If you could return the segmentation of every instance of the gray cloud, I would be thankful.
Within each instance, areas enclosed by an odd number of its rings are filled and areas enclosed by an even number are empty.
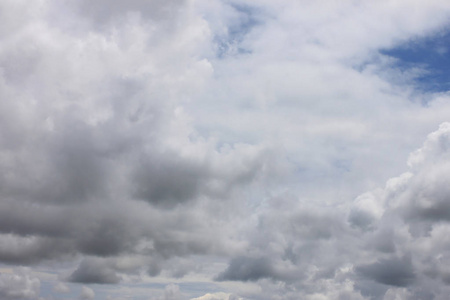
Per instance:
[[[432,34],[446,24],[450,11],[447,1],[433,0],[412,5],[407,1],[367,3],[355,6],[353,1],[322,4],[291,1],[167,1],[27,1],[0,1],[0,264],[0,295],[6,299],[38,299],[40,287],[54,286],[56,291],[79,291],[81,284],[94,284],[83,288],[81,298],[108,295],[113,299],[127,299],[126,290],[151,299],[316,299],[395,299],[446,298],[450,292],[449,189],[450,132],[448,94],[418,91],[412,78],[424,69],[398,70],[382,50],[415,38]],[[411,154],[405,171],[404,159],[441,122],[439,129],[429,135],[421,148]],[[25,264],[36,272],[16,270]],[[57,285],[59,279],[68,280],[67,285]]]
[[[91,288],[84,286],[83,285],[82,290],[79,299],[84,300],[93,300],[95,297],[95,293]]]
[[[136,198],[144,200],[157,205],[172,206],[178,203],[183,203],[196,197],[200,192],[201,186],[205,184],[205,180],[208,176],[208,169],[200,165],[178,159],[174,156],[169,154],[167,158],[161,157],[152,161],[147,162],[145,161],[141,162],[141,166],[137,169],[134,182],[136,187],[134,194]]]
[[[120,278],[116,274],[112,268],[105,262],[94,258],[85,258],[80,264],[76,270],[69,276],[68,280],[72,282],[83,283],[111,284],[115,284],[119,282]]]
[[[131,0],[133,1],[111,3],[107,1],[99,1],[94,4],[88,1],[84,1],[76,2],[76,5],[79,9],[82,16],[89,16],[92,20],[101,24],[104,26],[110,24],[104,24],[111,22],[116,21],[131,13],[141,14],[144,20],[148,18],[158,20],[156,21],[172,20],[177,17],[177,12],[185,7],[187,3],[185,0],[175,0],[165,1],[159,0],[150,2],[141,0]]]
[[[25,237],[19,237],[9,234],[1,235],[0,240],[2,242],[0,246],[0,258],[2,262],[10,264],[24,265],[40,263],[41,261],[65,258],[69,259],[74,253],[73,248],[69,240],[61,239],[57,239],[37,236]]]
[[[39,294],[40,286],[40,280],[36,277],[31,274],[29,270],[25,269],[22,269],[12,274],[0,274],[0,295],[2,299],[9,300],[15,299],[16,300],[37,299]]]
[[[435,132],[430,134],[423,147],[412,154],[409,160],[410,170],[398,177],[390,179],[384,188],[365,193],[355,199],[353,206],[348,208],[346,223],[343,211],[328,209],[323,207],[319,210],[315,207],[286,197],[273,199],[259,215],[258,227],[249,232],[249,251],[254,254],[247,256],[237,256],[231,260],[227,268],[217,276],[216,280],[258,281],[269,287],[272,283],[282,282],[298,293],[306,294],[321,293],[324,284],[332,282],[342,284],[351,280],[352,289],[329,291],[328,297],[338,297],[333,295],[358,299],[383,299],[383,297],[408,297],[412,299],[430,296],[437,286],[430,283],[436,278],[445,283],[447,274],[439,265],[445,265],[447,260],[444,248],[448,240],[438,242],[439,238],[448,233],[448,224],[445,217],[438,215],[431,216],[424,213],[424,202],[427,208],[443,204],[447,189],[440,183],[446,171],[447,151],[440,146],[446,144],[449,125],[444,124]],[[417,200],[424,189],[429,196],[423,203]]]
[[[236,257],[232,260],[229,265],[227,269],[222,273],[218,275],[217,280],[221,281],[225,280],[238,281],[255,281],[262,278],[267,278],[278,277],[269,259],[267,258]]]
[[[118,218],[112,219],[108,218],[96,220],[98,221],[88,225],[84,232],[80,232],[77,238],[77,246],[82,253],[101,256],[108,256],[120,254],[120,253],[130,249],[134,240],[133,234],[128,227],[126,223]]]
[[[394,258],[381,260],[374,263],[373,264],[357,266],[356,271],[369,278],[374,280],[379,283],[395,286],[407,286],[413,283],[415,277],[414,270],[410,257],[405,256],[401,258]]]
[[[119,41],[111,40],[102,46],[104,33],[91,31],[77,23],[81,19],[69,13],[65,25],[78,27],[76,32],[67,27],[53,27],[53,9],[67,9],[50,2],[41,8],[32,6],[23,11],[31,16],[21,25],[15,24],[16,37],[0,54],[3,72],[1,77],[2,97],[17,96],[15,101],[1,103],[2,124],[0,144],[2,174],[0,180],[2,199],[0,206],[0,232],[9,243],[0,245],[0,256],[3,262],[23,264],[37,263],[48,260],[73,257],[77,254],[110,257],[125,254],[154,254],[162,258],[208,252],[212,243],[196,233],[184,237],[177,234],[179,220],[185,219],[183,228],[200,229],[201,223],[188,220],[195,210],[196,200],[213,197],[227,199],[235,187],[250,182],[257,177],[265,158],[260,153],[264,148],[249,145],[231,146],[226,153],[220,153],[215,144],[201,139],[195,143],[188,139],[197,133],[186,121],[178,104],[178,84],[185,80],[187,86],[203,77],[202,71],[209,68],[201,61],[186,57],[191,63],[175,70],[167,69],[172,62],[154,58],[155,53],[160,51],[161,57],[167,55],[168,45],[155,46],[151,51],[144,45],[133,54],[124,48]],[[162,2],[134,2],[92,7],[86,2],[75,4],[95,21],[107,26],[122,18],[124,11],[141,12],[143,17],[150,17],[155,23],[178,20],[175,11],[185,6],[184,1]],[[157,211],[188,203],[194,205],[177,214]],[[165,35],[166,29],[159,27],[160,39],[170,43],[177,39],[175,32]],[[182,72],[200,72],[196,78],[178,79]],[[126,73],[131,66],[143,67],[141,75]],[[44,22],[41,34],[34,32],[37,20]],[[93,38],[88,43],[78,44],[78,38],[89,40],[88,35]],[[138,24],[129,24],[136,30],[146,29]],[[179,52],[179,45],[171,45],[173,52]],[[138,245],[148,243],[153,245],[142,249]],[[203,24],[193,24],[194,28],[202,28]],[[118,31],[125,34],[128,29],[124,27]],[[183,88],[179,93],[188,96]],[[61,76],[58,85],[54,79]],[[13,13],[19,13],[6,5]],[[138,204],[143,199],[146,205]],[[190,30],[181,26],[180,30]]]

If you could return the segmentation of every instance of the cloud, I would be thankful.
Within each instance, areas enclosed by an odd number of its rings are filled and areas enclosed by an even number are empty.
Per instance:
[[[85,258],[80,264],[76,270],[69,276],[68,280],[72,282],[85,283],[111,284],[119,283],[120,279],[116,274],[113,269],[108,266],[106,262],[93,258]]]
[[[181,1],[154,3],[137,2],[92,7],[86,2],[68,3],[68,7],[76,6],[101,29],[94,32],[85,27],[81,17],[52,2],[39,6],[29,6],[22,12],[30,15],[24,23],[14,25],[15,36],[4,50],[1,54],[2,63],[1,92],[4,97],[17,97],[15,101],[2,103],[2,131],[0,145],[4,172],[0,179],[2,198],[0,205],[0,221],[2,230],[0,256],[4,263],[33,264],[48,260],[66,258],[76,254],[107,257],[138,253],[137,244],[154,243],[151,251],[162,257],[205,252],[208,245],[195,245],[201,238],[200,234],[190,242],[175,234],[178,224],[195,212],[196,201],[207,198],[228,198],[235,188],[254,181],[266,158],[262,147],[245,144],[229,145],[225,153],[216,149],[216,143],[199,137],[186,118],[178,101],[181,94],[189,98],[186,89],[192,89],[192,96],[196,91],[195,86],[210,75],[210,63],[192,58],[189,53],[196,49],[186,49],[184,71],[180,73],[181,63],[174,70],[171,59],[180,53],[178,33],[182,35],[198,30],[198,39],[208,39],[203,22],[187,23],[174,31],[164,28],[146,31],[147,25],[132,22],[125,11],[142,13],[143,22],[155,22],[155,26],[173,20],[183,21],[171,13],[187,5]],[[127,17],[131,23],[117,32],[117,39],[105,40],[103,29],[118,21],[127,23]],[[195,206],[179,214],[157,211],[189,204]],[[64,20],[51,18],[59,8],[67,17],[63,27],[52,26]],[[153,33],[159,33],[162,44],[153,46],[143,40],[153,37]],[[17,15],[25,3],[5,7]],[[127,72],[133,65],[141,69],[140,74]],[[60,87],[54,85],[55,79],[61,76]],[[125,46],[129,41],[137,47],[132,49]],[[15,66],[28,65],[26,72]],[[187,43],[193,46],[197,43],[188,38]],[[36,45],[33,49],[26,48],[30,43]],[[123,44],[125,36],[132,39]],[[192,226],[186,220],[186,229]],[[175,52],[168,55],[169,48]],[[165,55],[171,58],[164,62]],[[138,35],[128,35],[128,31]]]
[[[34,271],[2,275],[2,296],[36,299],[41,288],[54,287],[54,293],[67,292],[67,286],[55,283],[55,275],[70,282],[71,291],[82,286],[81,297],[88,299],[105,294],[120,299],[134,293],[158,299],[299,299],[378,299],[447,297],[449,290],[449,190],[447,182],[450,156],[449,94],[418,90],[413,77],[422,67],[400,70],[385,50],[446,30],[450,8],[446,1],[434,0],[419,3],[382,1],[359,4],[349,1],[322,3],[284,0],[280,2],[244,0],[230,1],[179,0],[161,1],[41,1],[30,3],[21,0],[0,2],[0,108],[0,262],[14,266],[28,266]],[[430,131],[421,149],[414,151]]]
[[[0,274],[0,294],[1,298],[6,300],[15,299],[35,299],[39,296],[40,290],[40,280],[31,274],[29,270],[25,269],[21,269],[16,272],[10,273],[4,273]]]
[[[428,220],[432,222],[440,221],[448,221],[450,216],[446,214],[448,204],[447,197],[450,192],[444,183],[444,179],[448,172],[448,166],[450,135],[450,123],[442,123],[438,130],[429,135],[422,148],[413,153],[409,158],[408,163],[414,175],[402,193],[406,196],[404,201],[399,200],[398,205],[408,219],[412,221],[417,220]]]
[[[202,296],[200,297],[190,299],[192,300],[239,300],[240,298],[235,295],[231,294],[228,294],[221,292],[217,293],[209,293]]]
[[[349,215],[349,222],[354,226],[359,227],[363,229],[371,229],[373,225],[377,222],[383,213],[383,209],[382,204],[377,201],[376,196],[371,193],[367,193],[360,196],[356,199],[351,211]]]
[[[84,300],[93,300],[95,297],[95,293],[91,288],[84,286],[83,286],[81,291],[79,299]]]
[[[356,273],[381,284],[409,288],[402,290],[395,290],[389,289],[386,295],[393,297],[398,294],[413,299],[424,293],[428,295],[435,287],[431,287],[429,281],[437,278],[444,282],[446,277],[445,273],[439,266],[447,260],[447,254],[442,251],[442,246],[447,243],[446,239],[438,241],[438,237],[448,231],[449,225],[444,210],[448,192],[447,187],[441,182],[446,175],[449,149],[445,146],[448,142],[450,126],[445,122],[434,132],[429,134],[422,147],[411,154],[408,161],[409,168],[408,172],[389,180],[384,190],[375,192],[377,196],[371,199],[383,207],[383,213],[378,219],[372,233],[366,233],[363,239],[367,239],[369,249],[373,249],[380,258],[375,263],[356,265]],[[372,285],[367,285],[361,282],[361,288],[370,295],[378,294],[378,298],[387,290],[380,287],[378,292],[374,290],[376,286]],[[380,253],[395,253],[401,253],[401,256],[391,254],[385,259]],[[352,223],[352,214],[349,219]],[[443,293],[444,288],[438,293]],[[358,199],[355,203],[359,205]]]
[[[209,177],[209,172],[200,166],[193,165],[189,162],[180,161],[176,162],[176,156],[169,155],[166,161],[161,161],[165,158],[158,158],[158,160],[145,163],[143,162],[142,168],[137,170],[135,179],[136,187],[135,196],[140,199],[156,204],[160,204],[168,206],[187,201],[198,196],[201,185],[206,185],[205,178]]]
[[[415,277],[413,268],[411,263],[411,258],[404,257],[402,258],[395,258],[378,261],[372,264],[366,265],[357,266],[356,271],[367,277],[376,281],[377,282],[389,285],[396,286],[400,287],[410,285],[413,281]]]
[[[179,286],[175,284],[170,284],[165,287],[164,298],[164,300],[175,300],[180,299],[181,296]]]
[[[233,259],[227,269],[217,277],[217,280],[226,280],[249,281],[255,281],[262,278],[266,278],[277,277],[274,269],[269,260],[264,258],[237,257]]]
[[[247,255],[233,257],[228,266],[217,276],[217,280],[256,282],[266,287],[268,294],[277,293],[276,284],[281,282],[289,286],[297,296],[302,293],[336,299],[340,297],[381,299],[398,295],[406,295],[412,299],[427,295],[438,287],[431,283],[437,279],[446,283],[447,274],[441,266],[447,262],[448,256],[443,250],[449,239],[441,239],[450,228],[444,214],[425,214],[423,206],[418,205],[417,199],[426,189],[427,199],[427,208],[446,202],[447,188],[441,183],[447,171],[448,151],[447,147],[449,127],[447,123],[443,123],[438,130],[430,134],[421,148],[411,154],[407,172],[388,180],[385,187],[373,190],[356,197],[351,207],[344,210],[316,206],[287,197],[271,199],[259,213],[258,225],[248,233]],[[446,287],[441,285],[439,293],[445,293]]]
[[[180,291],[180,289],[178,285],[172,283],[165,286],[163,295],[159,297],[153,297],[150,299],[155,300],[175,300],[184,299]]]
[[[70,288],[65,284],[61,282],[58,282],[58,283],[54,285],[53,290],[59,293],[66,293],[70,292]]]

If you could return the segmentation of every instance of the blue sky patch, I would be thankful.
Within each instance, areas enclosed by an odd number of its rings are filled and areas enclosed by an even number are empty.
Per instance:
[[[216,42],[218,46],[217,53],[218,58],[222,58],[228,55],[247,54],[252,52],[248,49],[247,49],[241,44],[247,34],[256,26],[260,24],[257,15],[258,9],[247,5],[230,3],[229,5],[236,11],[238,17],[233,23],[229,25],[227,35],[225,36],[216,36]]]
[[[392,57],[396,59],[395,67],[405,70],[419,68],[424,70],[414,79],[418,89],[430,92],[444,92],[450,90],[450,29],[449,29],[427,37],[411,40],[397,47],[380,51],[384,55]]]

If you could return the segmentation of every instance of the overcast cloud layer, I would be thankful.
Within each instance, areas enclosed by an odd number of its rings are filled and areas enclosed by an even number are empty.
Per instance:
[[[450,4],[446,0],[405,1],[131,0],[37,0],[0,0],[0,299],[30,299],[263,300],[267,299],[346,300],[448,299],[450,289],[450,91],[421,87],[421,79],[434,71],[421,63],[398,66],[401,58],[389,56],[385,50],[447,35],[449,30]],[[448,60],[450,45],[442,45],[431,52]]]

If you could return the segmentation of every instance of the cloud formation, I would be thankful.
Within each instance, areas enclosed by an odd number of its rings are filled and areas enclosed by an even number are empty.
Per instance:
[[[30,271],[26,269],[21,269],[17,272],[11,273],[4,273],[0,274],[0,294],[1,298],[6,300],[15,299],[35,299],[39,296],[40,288],[40,281],[37,277],[32,275]]]
[[[83,285],[79,300],[80,299],[83,300],[93,300],[95,297],[95,293],[91,288],[84,286]]]
[[[89,258],[82,261],[76,270],[70,275],[69,280],[73,282],[84,283],[112,284],[117,283],[120,281],[119,277],[104,263],[93,258]]]
[[[450,192],[446,179],[450,176],[450,104],[448,92],[421,91],[415,84],[429,70],[422,64],[400,69],[384,50],[447,31],[450,6],[446,1],[434,0],[424,2],[396,1],[320,3],[304,1],[207,0],[133,1],[17,1],[0,1],[0,297],[7,299],[57,298],[59,293],[79,299],[126,299],[130,296],[169,299],[445,299],[450,281],[448,244]]]

